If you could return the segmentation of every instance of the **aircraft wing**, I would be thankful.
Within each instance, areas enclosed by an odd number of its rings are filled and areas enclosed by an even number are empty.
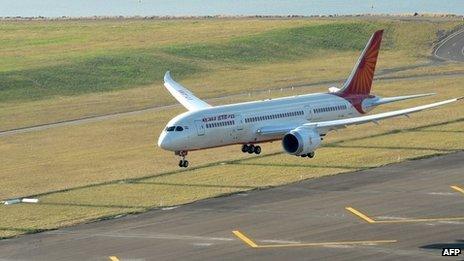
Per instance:
[[[353,125],[362,124],[370,122],[377,122],[384,119],[405,115],[436,107],[455,102],[464,98],[464,97],[460,97],[430,104],[405,109],[382,113],[365,116],[344,119],[327,121],[315,122],[303,124],[303,126],[311,127],[316,128],[319,133],[325,133],[331,130],[335,130],[337,129],[344,128],[349,125]],[[257,133],[264,135],[274,135],[283,134],[295,128],[295,126],[286,126],[288,127],[281,126],[275,127],[264,127],[257,130]]]
[[[400,110],[364,116],[352,118],[336,120],[327,121],[319,122],[305,124],[303,125],[316,127],[319,130],[331,130],[345,127],[349,125],[361,124],[371,122],[376,122],[385,119],[405,115],[440,106],[454,102],[455,102],[464,98],[460,97],[430,104]]]
[[[190,111],[198,110],[210,107],[212,106],[198,98],[191,92],[187,89],[172,79],[168,70],[164,77],[164,85],[167,89],[173,96],[177,100],[186,108]]]

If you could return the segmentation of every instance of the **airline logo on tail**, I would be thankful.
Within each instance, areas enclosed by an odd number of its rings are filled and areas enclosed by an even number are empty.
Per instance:
[[[337,94],[338,95],[347,99],[354,105],[356,109],[362,113],[364,113],[361,108],[360,104],[364,98],[368,97],[371,90],[373,78],[379,51],[382,39],[383,30],[379,30],[373,34],[358,60],[349,77],[346,81],[341,89]]]

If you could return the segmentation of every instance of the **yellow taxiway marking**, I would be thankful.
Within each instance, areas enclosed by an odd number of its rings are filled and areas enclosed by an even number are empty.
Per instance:
[[[370,218],[364,214],[357,210],[351,207],[346,207],[345,209],[349,211],[355,215],[359,217],[369,223],[375,223],[376,221]]]
[[[119,261],[119,259],[115,256],[109,256],[109,259],[112,261]]]
[[[456,221],[463,220],[464,222],[464,217],[446,217],[442,218],[424,218],[412,219],[408,219],[388,220],[380,220],[374,222],[376,223],[399,223],[418,222],[429,222],[448,221]]]
[[[355,215],[368,222],[369,223],[375,224],[380,223],[398,223],[419,222],[426,222],[447,221],[453,221],[464,220],[464,217],[453,217],[433,218],[426,218],[408,219],[388,220],[375,220],[362,213],[358,210],[355,209],[351,207],[346,207],[345,209],[349,211]]]
[[[257,248],[259,246],[256,243],[246,236],[239,231],[237,229],[236,231],[232,231],[235,236],[236,236],[247,244],[253,248]]]
[[[367,241],[346,241],[324,242],[302,243],[283,244],[269,245],[260,245],[256,247],[261,248],[270,248],[289,247],[303,247],[318,246],[339,245],[368,245],[386,243],[395,243],[398,241],[396,240],[369,240]]]
[[[377,240],[355,241],[346,241],[324,242],[302,243],[277,244],[263,245],[258,245],[251,239],[239,231],[236,230],[231,232],[248,245],[253,248],[268,248],[291,247],[306,247],[315,246],[338,245],[366,245],[386,243],[394,243],[398,240]]]
[[[455,186],[450,186],[451,188],[455,190],[464,194],[464,189],[458,186],[454,185]]]

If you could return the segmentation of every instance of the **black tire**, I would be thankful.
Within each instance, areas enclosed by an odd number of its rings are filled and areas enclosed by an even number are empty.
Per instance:
[[[248,151],[246,151],[250,154],[254,153],[254,147],[255,149],[254,145],[249,145],[248,147]]]
[[[183,160],[180,160],[178,165],[179,167],[183,167],[183,163],[184,165]]]
[[[248,150],[248,145],[244,144],[242,145],[242,149],[241,149],[243,153],[246,153]]]
[[[254,153],[258,155],[261,153],[261,147],[259,146],[255,146],[254,149]]]
[[[307,157],[307,154],[301,154],[303,155],[299,155],[302,157]]]
[[[188,167],[189,163],[186,159],[183,164],[183,167],[186,168]]]
[[[309,158],[314,158],[315,154],[315,152],[310,152],[308,155]]]

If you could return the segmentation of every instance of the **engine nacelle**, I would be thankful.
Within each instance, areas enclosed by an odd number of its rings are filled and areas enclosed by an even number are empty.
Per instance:
[[[282,140],[282,145],[284,149],[288,154],[297,155],[302,155],[307,154],[316,150],[320,145],[322,140],[320,136],[315,129],[307,127],[299,127],[285,134]]]

